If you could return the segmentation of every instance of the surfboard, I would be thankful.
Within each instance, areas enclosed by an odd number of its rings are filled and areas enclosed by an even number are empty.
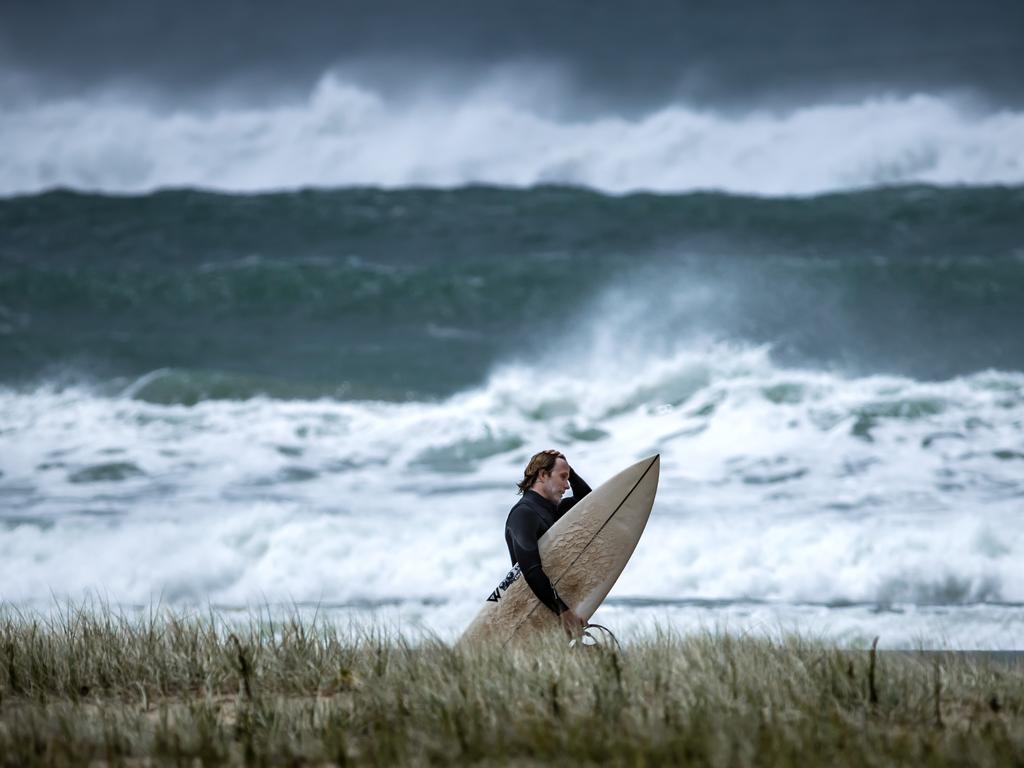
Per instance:
[[[588,621],[611,590],[637,545],[650,515],[657,488],[660,470],[660,454],[637,462],[620,472],[578,502],[539,539],[539,551],[543,568],[560,596],[583,619]],[[558,617],[536,598],[516,564],[487,596],[483,606],[460,638],[460,643],[495,642],[505,644],[514,637],[561,627]]]

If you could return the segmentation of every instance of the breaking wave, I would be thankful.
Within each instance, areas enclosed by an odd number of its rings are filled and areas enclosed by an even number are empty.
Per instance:
[[[239,192],[360,185],[389,187],[456,186],[477,183],[522,186],[550,183],[580,185],[608,192],[718,190],[757,195],[801,195],[893,184],[980,185],[1024,183],[1024,114],[1013,111],[988,112],[956,98],[927,94],[871,98],[858,103],[821,104],[786,110],[727,114],[675,104],[633,118],[609,114],[574,120],[551,109],[552,87],[539,83],[486,82],[466,94],[393,100],[328,73],[302,101],[260,108],[168,109],[149,106],[140,98],[120,94],[8,106],[0,116],[0,194],[25,194],[56,187],[125,193],[184,186]],[[529,94],[546,93],[543,104]]]
[[[485,385],[436,402],[249,399],[166,405],[72,388],[0,393],[3,513],[0,520],[0,578],[4,599],[26,602],[93,589],[124,602],[206,600],[234,606],[264,599],[352,603],[402,600],[451,601],[469,610],[507,564],[500,532],[522,467],[534,449],[560,445],[587,480],[597,484],[633,458],[659,451],[663,459],[661,488],[648,531],[614,594],[621,598],[945,605],[1024,601],[1024,528],[1019,523],[1024,457],[1020,428],[1024,405],[1022,374],[989,372],[932,384],[896,377],[849,378],[774,365],[764,349],[711,344],[659,359],[629,360],[629,377],[597,351],[560,373],[546,361],[500,367]]]

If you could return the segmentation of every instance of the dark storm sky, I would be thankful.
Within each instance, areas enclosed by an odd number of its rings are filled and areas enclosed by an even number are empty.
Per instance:
[[[432,80],[457,88],[500,64],[555,64],[570,78],[580,103],[626,110],[645,109],[673,99],[712,105],[768,105],[860,96],[869,93],[965,90],[994,106],[1024,104],[1024,0],[881,2],[874,0],[831,2],[731,2],[653,0],[639,3],[541,0],[456,2],[452,0],[256,2],[252,0],[107,0],[62,2],[3,0],[0,10],[0,59],[6,91],[43,98],[115,86],[140,88],[152,96],[174,101],[231,97],[249,102],[304,92],[331,67],[374,87],[396,92]]]

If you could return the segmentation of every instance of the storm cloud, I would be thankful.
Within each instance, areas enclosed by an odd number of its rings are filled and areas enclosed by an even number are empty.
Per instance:
[[[546,68],[570,82],[574,108],[628,112],[648,110],[670,101],[719,107],[782,106],[884,93],[964,92],[994,107],[1024,105],[1024,4],[1014,0],[980,2],[835,2],[728,3],[651,1],[632,6],[606,1],[472,3],[443,0],[428,3],[308,0],[287,4],[241,0],[211,3],[194,0],[100,0],[96,2],[7,2],[0,13],[0,62],[6,98],[62,97],[111,88],[133,88],[161,100],[264,102],[306,93],[325,72],[335,71],[386,94],[436,85],[459,89],[500,68]]]

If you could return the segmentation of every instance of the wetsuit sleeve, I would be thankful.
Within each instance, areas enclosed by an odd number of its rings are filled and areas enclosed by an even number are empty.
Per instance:
[[[518,507],[511,511],[508,521],[508,526],[513,554],[530,588],[542,603],[558,615],[568,608],[557,594],[549,579],[542,568],[539,553],[536,517],[529,509]]]
[[[591,492],[589,485],[570,467],[570,472],[569,481],[573,494],[570,498],[561,500],[557,509],[556,519],[561,517],[581,499]]]

